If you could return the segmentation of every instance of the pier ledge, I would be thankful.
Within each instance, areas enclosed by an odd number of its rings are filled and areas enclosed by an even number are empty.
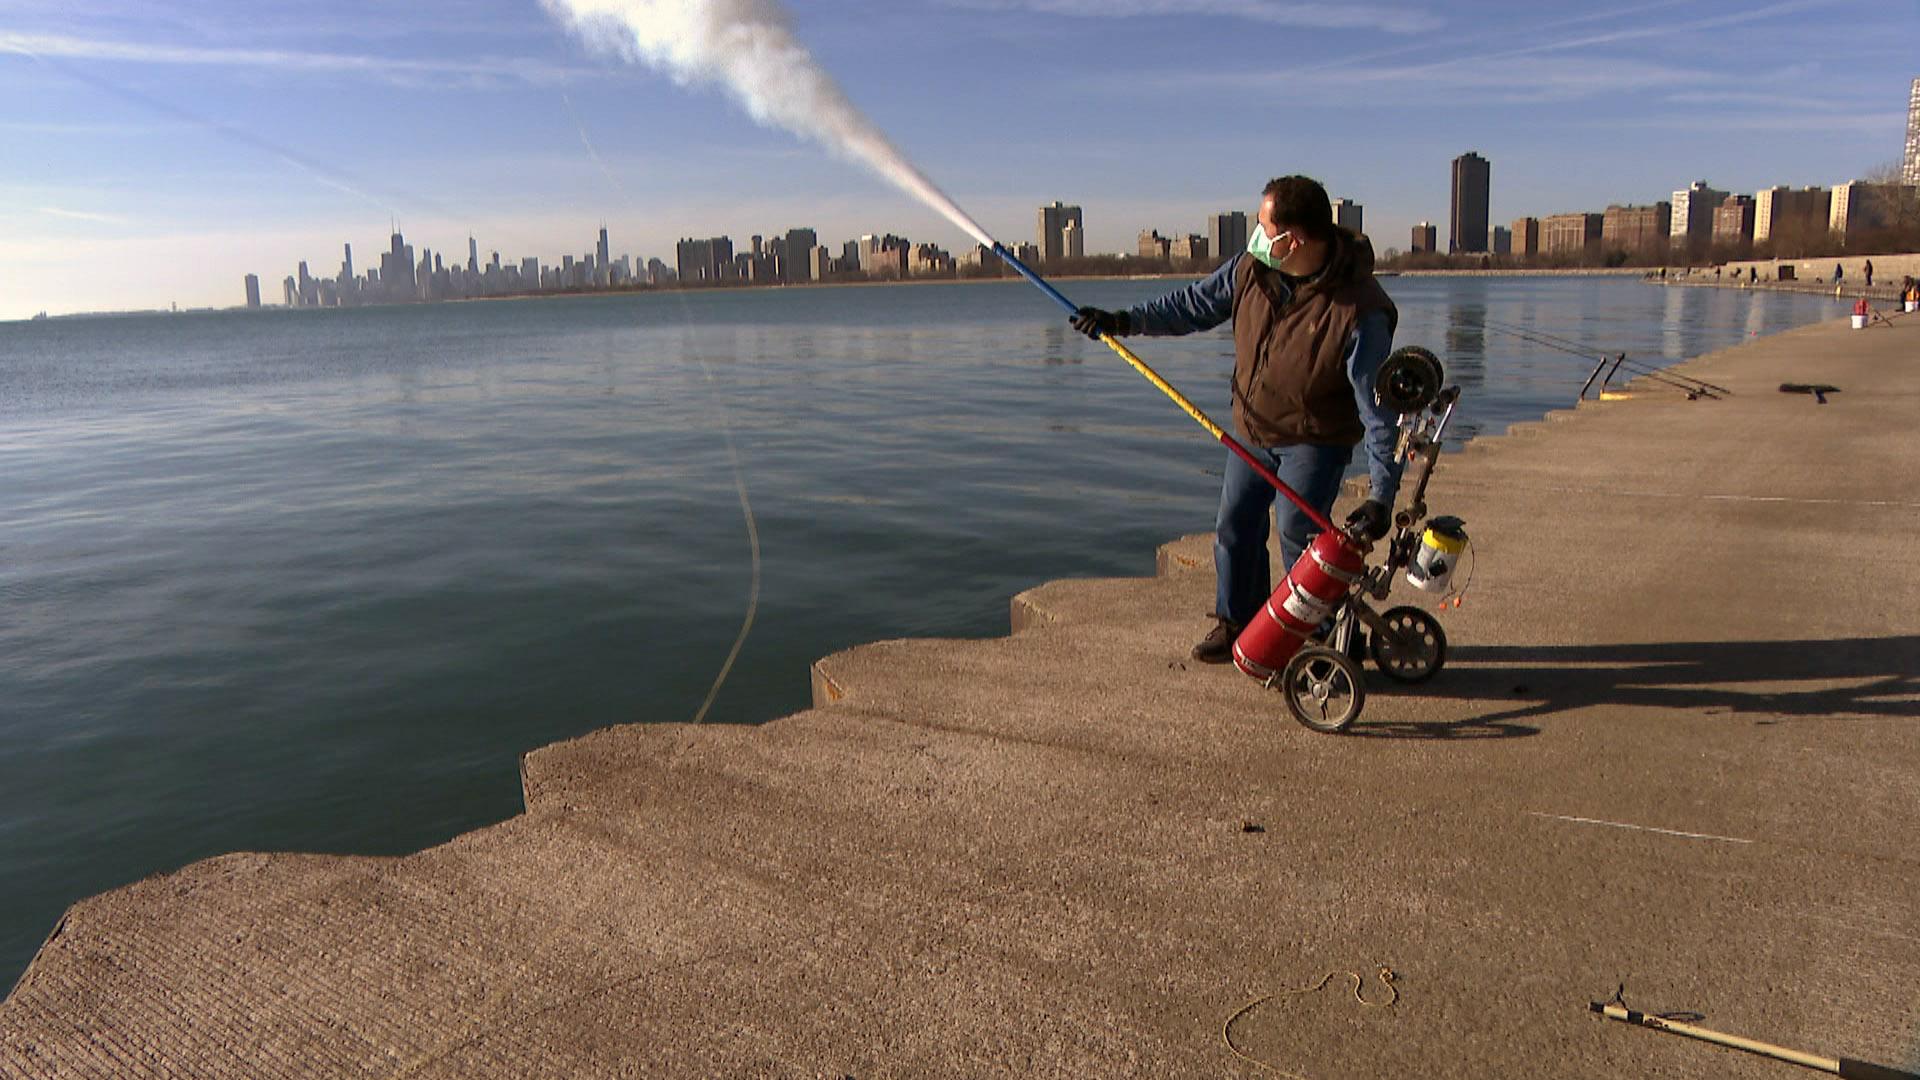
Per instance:
[[[1697,359],[1686,369],[1735,393],[1697,402],[1660,388],[1550,416],[1444,458],[1430,502],[1468,521],[1478,562],[1464,608],[1444,613],[1452,659],[1432,684],[1374,691],[1352,735],[1309,733],[1252,679],[1187,660],[1213,589],[1205,537],[1168,544],[1150,578],[1055,581],[1014,598],[1011,637],[874,642],[818,661],[813,709],[758,727],[639,725],[602,730],[525,756],[525,814],[401,859],[235,853],[75,904],[0,1008],[0,1074],[9,1077],[1261,1077],[1780,1076],[1781,1064],[1598,1019],[1586,1007],[1622,986],[1636,1008],[1704,1012],[1708,1026],[1815,1052],[1913,1068],[1920,1029],[1920,597],[1920,316],[1858,332],[1824,323]],[[1782,382],[1834,384],[1825,404],[1777,390]]]

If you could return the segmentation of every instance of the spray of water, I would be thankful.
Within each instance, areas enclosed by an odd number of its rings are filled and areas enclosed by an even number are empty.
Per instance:
[[[994,246],[991,236],[931,182],[851,102],[793,34],[790,19],[778,0],[542,0],[543,5],[590,45],[663,71],[683,85],[718,84],[731,94],[757,122],[797,134],[865,166],[937,212],[985,246]]]

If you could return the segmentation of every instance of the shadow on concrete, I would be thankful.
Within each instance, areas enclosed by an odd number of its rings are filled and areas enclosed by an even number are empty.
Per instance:
[[[1512,723],[1598,704],[1703,711],[1710,715],[1751,716],[1760,724],[1796,717],[1875,717],[1920,718],[1920,635],[1899,637],[1796,641],[1659,643],[1581,646],[1462,646],[1451,650],[1447,667],[1431,683],[1387,692],[1444,699],[1513,700],[1515,705],[1451,724],[1382,724],[1375,734],[1392,735],[1394,728],[1413,728],[1405,736],[1446,738],[1536,733],[1537,729]],[[1384,689],[1376,677],[1371,687]]]

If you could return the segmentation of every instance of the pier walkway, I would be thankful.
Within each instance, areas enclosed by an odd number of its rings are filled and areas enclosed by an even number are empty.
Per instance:
[[[1860,332],[1825,323],[1696,360],[1686,370],[1735,391],[1726,401],[1690,401],[1662,388],[1552,416],[1447,457],[1430,493],[1434,510],[1466,518],[1478,560],[1465,606],[1443,617],[1454,648],[1446,671],[1424,688],[1392,689],[1377,674],[1363,720],[1344,738],[1309,733],[1251,679],[1185,659],[1212,599],[1206,537],[1168,544],[1151,578],[1054,581],[1015,598],[1009,638],[881,641],[820,660],[813,709],[760,727],[639,725],[606,730],[526,756],[526,814],[403,859],[235,853],[76,904],[0,1009],[0,1075],[11,1077],[1265,1077],[1753,1077],[1795,1076],[1792,1067],[1594,1017],[1586,1005],[1621,986],[1637,1009],[1705,1013],[1704,1025],[1816,1052],[1913,1068],[1920,1030],[1920,316]],[[1781,382],[1835,384],[1827,403],[1776,391]]]

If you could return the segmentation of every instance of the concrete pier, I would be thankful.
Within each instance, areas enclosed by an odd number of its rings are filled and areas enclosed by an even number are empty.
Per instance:
[[[1277,697],[1235,671],[1188,661],[1213,592],[1205,536],[1168,544],[1151,578],[1053,582],[1015,598],[1009,638],[875,642],[819,661],[813,709],[757,728],[637,724],[545,748],[523,760],[526,814],[404,859],[232,854],[76,904],[0,1009],[0,1075],[12,1077],[1258,1077],[1781,1077],[1790,1066],[1597,1018],[1586,1007],[1621,986],[1636,1009],[1704,1013],[1704,1025],[1806,1050],[1912,1068],[1920,1051],[1920,483],[1920,316],[1861,332],[1827,323],[1701,358],[1687,372],[1733,389],[1729,399],[1690,401],[1664,387],[1554,415],[1446,458],[1429,503],[1467,520],[1478,562],[1464,608],[1444,613],[1452,659],[1432,684],[1403,690],[1370,673],[1372,697],[1350,736],[1319,736],[1291,722]],[[1782,382],[1835,384],[1827,404],[1777,391]]]

